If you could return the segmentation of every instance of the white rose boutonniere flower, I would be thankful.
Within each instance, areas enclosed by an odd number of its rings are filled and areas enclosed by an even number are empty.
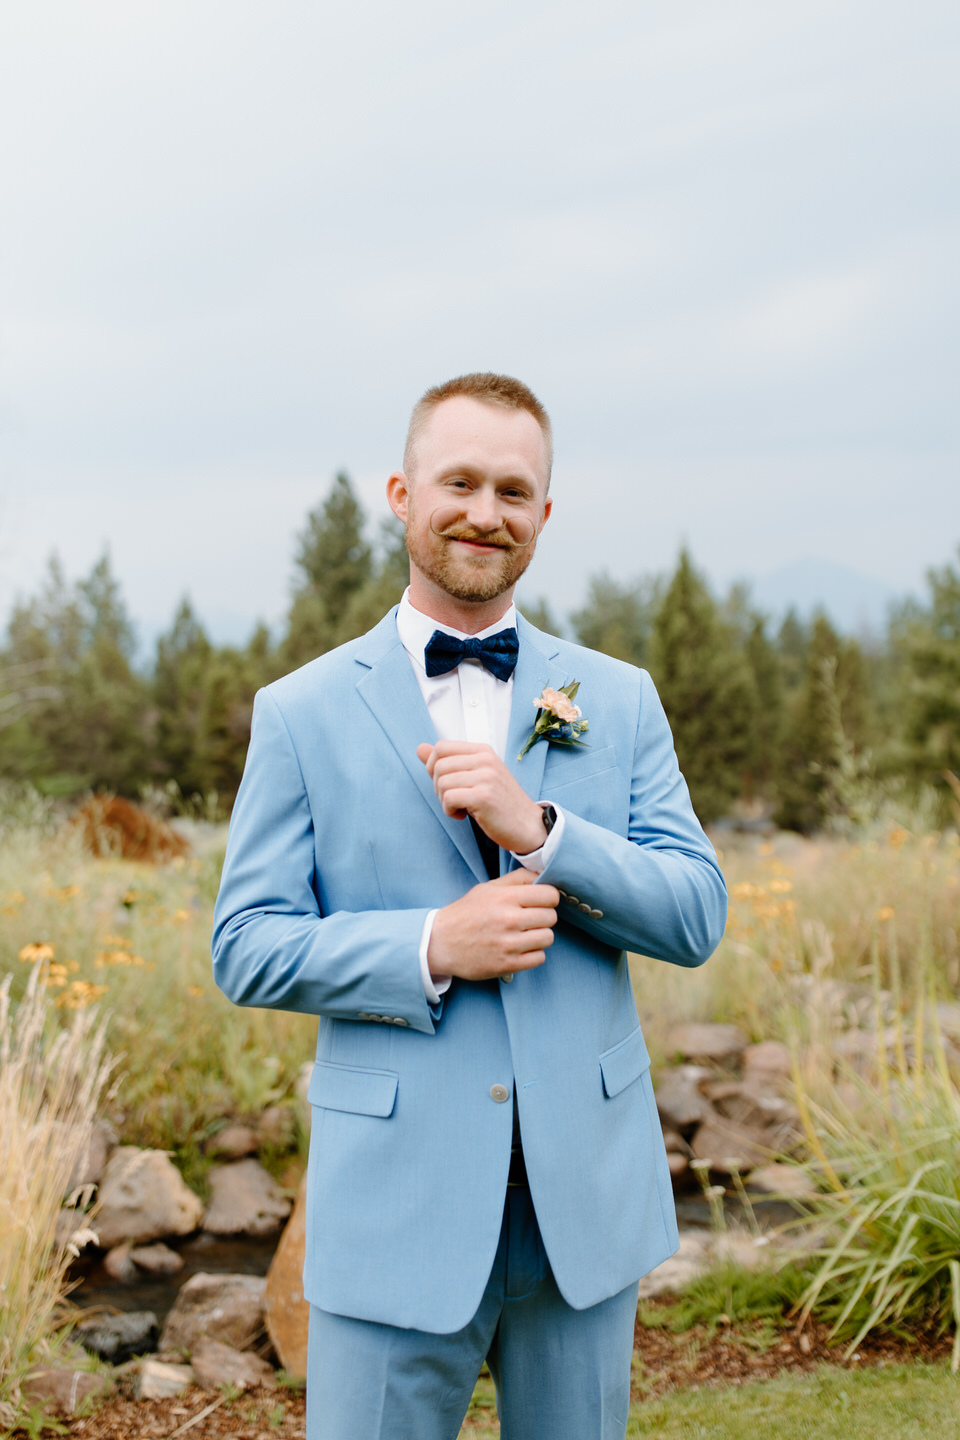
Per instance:
[[[544,739],[553,744],[568,746],[588,746],[580,737],[588,728],[588,721],[582,717],[582,709],[573,703],[579,687],[579,682],[575,680],[557,690],[547,686],[533,702],[539,712],[533,728],[517,757],[520,761],[539,739]]]

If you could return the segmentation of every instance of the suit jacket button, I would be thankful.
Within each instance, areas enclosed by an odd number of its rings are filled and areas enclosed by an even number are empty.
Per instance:
[[[408,1021],[403,1017],[394,1017],[392,1024],[399,1026],[404,1027],[408,1025]]]
[[[506,1101],[510,1098],[510,1093],[508,1088],[501,1084],[494,1084],[490,1089],[490,1096],[495,1102],[502,1103]]]
[[[565,898],[571,905],[579,907],[580,903],[579,897],[577,897],[571,894],[567,894]]]
[[[591,909],[589,912],[592,918],[596,919],[603,918],[603,914],[602,910],[596,909]]]

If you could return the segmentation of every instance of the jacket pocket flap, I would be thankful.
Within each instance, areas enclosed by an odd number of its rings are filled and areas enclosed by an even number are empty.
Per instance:
[[[556,747],[549,752],[542,787],[542,793],[553,793],[617,768],[617,753],[614,746],[610,745],[599,749]]]
[[[605,1096],[611,1098],[619,1093],[650,1068],[650,1060],[640,1026],[621,1042],[599,1056]]]
[[[385,1118],[393,1113],[398,1085],[398,1073],[390,1071],[365,1069],[320,1061],[315,1064],[308,1089],[308,1100],[311,1105],[334,1110]]]

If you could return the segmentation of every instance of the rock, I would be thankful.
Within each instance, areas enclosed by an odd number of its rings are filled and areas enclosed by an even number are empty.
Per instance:
[[[232,1386],[242,1391],[259,1386],[272,1386],[276,1383],[273,1368],[264,1360],[250,1351],[242,1352],[220,1342],[208,1339],[199,1341],[191,1351],[191,1363],[196,1384],[208,1391],[214,1391],[223,1386]]]
[[[175,1274],[183,1269],[184,1263],[181,1255],[163,1243],[156,1243],[151,1245],[134,1247],[130,1251],[130,1259],[139,1270],[155,1276],[167,1276]]]
[[[63,1207],[58,1213],[55,1225],[55,1245],[58,1250],[69,1248],[74,1255],[78,1255],[89,1244],[99,1245],[99,1235],[92,1229],[90,1216],[82,1209],[78,1208]]]
[[[89,1128],[88,1133],[80,1143],[76,1159],[66,1188],[68,1195],[87,1185],[99,1184],[103,1175],[110,1156],[117,1145],[116,1133],[105,1120],[96,1120]],[[65,1122],[57,1122],[58,1126],[68,1128]]]
[[[152,1311],[122,1312],[113,1316],[98,1316],[92,1319],[80,1321],[73,1333],[86,1350],[113,1364],[121,1364],[137,1355],[142,1355],[155,1350],[159,1326],[156,1315]]]
[[[267,1332],[284,1369],[291,1375],[305,1378],[306,1372],[309,1307],[303,1296],[302,1279],[305,1246],[306,1182],[305,1176],[299,1190],[293,1213],[284,1231],[268,1271],[264,1301],[264,1313]]]
[[[780,1042],[768,1040],[747,1047],[743,1054],[743,1074],[745,1083],[756,1087],[780,1090],[788,1085],[792,1076],[792,1063],[789,1048]]]
[[[750,1084],[733,1081],[718,1081],[704,1085],[704,1093],[711,1103],[716,1113],[741,1125],[757,1127],[790,1127],[798,1122],[797,1111],[789,1102],[780,1096]]]
[[[701,1125],[693,1138],[691,1147],[695,1158],[707,1161],[713,1171],[730,1174],[735,1170],[742,1174],[750,1171],[755,1167],[769,1162],[779,1147],[771,1143],[771,1134],[764,1128],[740,1124],[715,1114]]]
[[[262,1113],[257,1122],[256,1127],[260,1145],[268,1145],[283,1150],[291,1148],[294,1143],[296,1131],[296,1118],[294,1109],[288,1104],[268,1106]]]
[[[112,1279],[121,1283],[129,1283],[137,1278],[137,1269],[131,1257],[131,1248],[128,1241],[109,1250],[104,1258],[103,1265],[106,1272]]]
[[[22,1394],[24,1399],[49,1413],[67,1416],[74,1415],[82,1403],[92,1396],[103,1393],[109,1386],[109,1377],[103,1374],[52,1366],[36,1369],[23,1381]]]
[[[682,1132],[701,1122],[707,1118],[711,1107],[700,1091],[699,1085],[713,1075],[712,1071],[704,1067],[693,1065],[680,1065],[667,1070],[661,1075],[655,1088],[655,1099],[662,1123],[666,1126]]]
[[[254,1236],[270,1234],[290,1215],[291,1205],[269,1174],[256,1160],[246,1159],[226,1165],[212,1167],[208,1175],[211,1197],[203,1224],[204,1230],[219,1235],[245,1234]]]
[[[141,1362],[138,1383],[136,1389],[138,1398],[152,1400],[162,1400],[179,1394],[194,1382],[194,1373],[191,1366],[166,1362],[151,1358]]]
[[[684,1177],[689,1171],[690,1167],[688,1158],[683,1152],[668,1150],[667,1159],[671,1179],[675,1182]]]
[[[96,1227],[102,1245],[108,1249],[127,1240],[132,1242],[147,1241],[171,1235],[185,1235],[196,1229],[203,1215],[203,1207],[198,1197],[186,1186],[179,1172],[164,1152],[123,1145],[115,1151],[108,1162],[100,1188]]]
[[[262,1335],[265,1278],[243,1274],[209,1274],[201,1272],[190,1277],[180,1289],[175,1303],[168,1315],[162,1331],[160,1349],[165,1352],[191,1353],[195,1345],[204,1338],[217,1339],[240,1350],[252,1347]]]
[[[668,1038],[668,1049],[683,1056],[685,1060],[721,1063],[739,1060],[749,1043],[747,1036],[736,1026],[725,1024],[691,1022],[673,1028]]]
[[[662,1294],[679,1292],[694,1279],[709,1264],[710,1238],[706,1233],[687,1231],[681,1233],[678,1251],[641,1279],[639,1293],[641,1300]]]
[[[258,1137],[252,1127],[238,1123],[228,1125],[209,1139],[205,1146],[206,1153],[221,1156],[229,1160],[237,1160],[255,1154],[258,1147]]]
[[[809,1175],[802,1167],[778,1162],[773,1162],[756,1168],[750,1173],[749,1184],[751,1191],[755,1190],[767,1195],[791,1199],[807,1199],[816,1194],[816,1188]]]

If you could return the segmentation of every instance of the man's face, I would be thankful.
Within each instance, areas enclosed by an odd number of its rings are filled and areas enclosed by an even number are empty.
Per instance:
[[[406,543],[413,570],[447,595],[466,603],[488,602],[511,590],[532,560],[537,537],[550,512],[547,449],[540,426],[529,412],[484,403],[465,396],[455,396],[441,403],[429,416],[416,439],[410,473],[392,475],[387,489],[391,505],[406,526]]]

